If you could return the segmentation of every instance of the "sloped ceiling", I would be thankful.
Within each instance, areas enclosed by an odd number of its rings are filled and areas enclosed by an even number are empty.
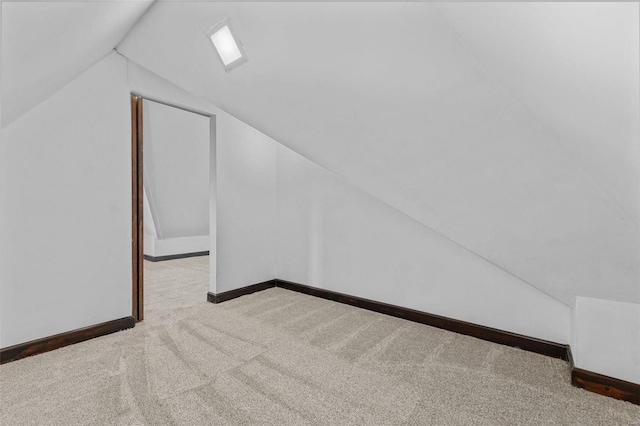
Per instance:
[[[2,1],[2,125],[6,126],[57,91],[111,51],[122,39],[152,3],[152,0],[121,1],[22,2]]]
[[[637,179],[634,167],[638,160],[639,146],[639,61],[638,4],[593,3],[537,5],[533,3],[504,4],[442,4],[440,8],[463,46],[473,53],[485,72],[510,91],[546,129],[561,139],[563,146],[610,195],[614,202],[637,198],[637,186],[627,184]],[[627,214],[637,210],[633,204]]]
[[[220,107],[375,196],[563,302],[573,306],[576,295],[640,302],[639,174],[638,3],[239,3],[157,3],[118,48],[133,60]],[[231,18],[250,60],[228,74],[223,71],[204,33],[223,17]]]
[[[249,3],[159,2],[120,45],[120,50],[136,61],[215,104],[384,201],[567,304],[573,304],[576,295],[640,302],[639,183],[638,3]],[[91,2],[2,2],[2,121],[4,127],[60,88],[109,52],[151,5],[150,1],[99,1]],[[227,75],[223,72],[204,34],[209,27],[228,15],[249,52],[250,61]]]

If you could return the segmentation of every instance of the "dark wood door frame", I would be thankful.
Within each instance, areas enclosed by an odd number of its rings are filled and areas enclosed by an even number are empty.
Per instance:
[[[143,99],[135,95],[131,95],[132,147],[131,145],[132,165],[132,281],[132,315],[136,321],[142,321],[144,317],[144,290],[143,281],[144,267],[143,263],[144,247],[143,243],[144,239],[143,234]]]
[[[142,321],[144,317],[144,238],[143,217],[144,211],[143,176],[144,172],[143,153],[143,105],[145,100],[175,108],[209,118],[210,122],[210,162],[211,166],[210,173],[215,173],[216,153],[216,115],[207,112],[176,105],[145,95],[131,93],[131,103],[132,143],[131,147],[132,165],[132,297],[132,315],[136,321]],[[210,212],[210,234],[215,241],[215,210]],[[210,182],[210,196],[215,197],[215,183]],[[209,273],[215,275],[215,267]]]

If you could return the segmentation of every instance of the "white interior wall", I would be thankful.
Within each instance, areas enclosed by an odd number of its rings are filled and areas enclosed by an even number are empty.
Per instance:
[[[567,305],[575,306],[577,296],[633,302],[640,301],[639,152],[639,11],[637,2],[621,3],[375,3],[254,4],[222,2],[165,3],[156,4],[122,43],[120,49],[141,64],[190,91],[199,94],[378,199],[438,231]],[[203,32],[224,16],[230,17],[251,59],[228,75],[222,70]],[[590,332],[572,311],[569,339],[578,360],[589,347],[576,343],[576,335]],[[328,269],[317,266],[313,275]]]
[[[276,142],[204,100],[187,92],[130,60],[129,65],[129,81],[132,91],[144,96],[174,105],[215,115],[216,149],[211,152],[211,163],[216,165],[210,188],[211,241],[216,241],[215,249],[211,245],[210,268],[210,291],[216,293],[275,278],[276,254],[274,249],[275,239]],[[160,255],[161,240],[156,240],[156,255]]]
[[[224,201],[225,205],[217,210],[218,230],[218,262],[219,272],[216,293],[276,278],[275,224],[276,208],[276,142],[242,122],[226,114],[217,121],[218,135],[218,199]]]
[[[210,235],[201,235],[158,239],[156,229],[154,222],[154,217],[152,213],[146,193],[143,189],[143,212],[144,216],[143,220],[144,230],[143,234],[144,242],[144,254],[153,257],[159,257],[179,254],[203,252],[210,250]],[[209,223],[210,219],[209,214],[209,188],[207,188],[206,197],[206,212],[207,230],[209,227]],[[208,186],[210,178],[209,173],[207,169],[206,180]],[[215,204],[210,207],[214,208]]]
[[[4,64],[2,84],[6,103],[2,111],[3,125],[7,125],[69,83],[109,53],[113,48],[130,30],[151,5],[154,0],[114,1],[1,1],[0,6],[5,12],[1,27],[7,41],[3,47]]]
[[[6,162],[7,164],[4,136],[0,132],[0,347],[2,347],[3,323],[3,312],[8,303],[4,290],[4,286],[12,286],[13,280],[10,271],[10,263],[8,257],[8,251],[7,226],[5,206],[6,194]],[[2,32],[0,28],[0,81],[2,81],[2,65],[3,61],[2,48]],[[2,112],[3,96],[2,86],[0,83],[0,129],[3,128]],[[0,22],[2,22],[2,6],[0,3]]]
[[[210,250],[210,235],[206,235],[202,236],[179,237],[164,239],[153,239],[152,248],[148,251],[145,246],[144,253],[146,255],[157,257],[182,254],[205,252]]]
[[[147,191],[143,187],[143,238],[144,240],[143,245],[144,255],[152,256],[156,256],[155,251],[155,243],[157,239],[157,234],[147,195]]]
[[[4,207],[4,200],[6,199],[5,182],[5,154],[4,143],[0,141],[0,348],[3,344],[5,310],[10,308],[11,301],[8,300],[5,288],[13,287],[13,279],[11,271],[11,265],[9,260],[8,239],[6,219],[6,211]]]
[[[144,143],[144,184],[145,204],[144,215],[145,237],[144,254],[153,257],[208,251],[210,247],[209,226],[209,189],[211,182],[209,157],[212,140],[210,136],[210,118],[191,112],[150,101],[145,100],[143,108]]]
[[[212,181],[213,222],[217,207],[221,231],[217,246],[218,258],[212,256],[211,291],[221,291],[275,278],[275,142],[220,110],[134,64],[129,62],[128,86],[125,58],[112,53],[55,94],[2,130],[2,171],[9,180],[21,185],[4,186],[2,220],[12,224],[2,239],[3,249],[11,246],[11,251],[4,256],[0,278],[2,331],[0,346],[4,347],[131,315],[130,130],[130,91],[216,115],[219,141],[217,156],[226,165],[217,171],[218,182]],[[33,258],[38,258],[38,268],[33,268]]]
[[[153,237],[157,237],[156,227],[153,218],[146,189],[143,188],[143,215],[144,213],[143,228],[144,234]]]
[[[576,330],[575,342],[572,347],[575,365],[580,368],[640,384],[640,305],[636,304],[583,297],[578,297],[576,304]]]
[[[573,305],[577,295],[640,303],[640,155],[638,147],[639,75],[638,3],[574,2],[481,2],[477,3],[387,2],[244,3],[240,2],[159,2],[146,14],[118,48],[129,57],[189,91],[199,95],[379,199],[445,235],[568,305]],[[250,57],[248,62],[226,74],[203,33],[224,16],[231,20]]]
[[[210,176],[209,153],[211,139],[209,132],[209,117],[151,101],[143,100],[144,142],[144,181],[145,191],[150,202],[149,206],[154,218],[157,236],[161,239],[202,236],[209,236],[209,190]]]
[[[575,312],[574,329],[575,333],[571,336],[571,340],[574,350],[574,354],[578,360],[578,365],[584,368],[588,368],[587,365],[592,365],[591,369],[605,374],[609,371],[609,374],[619,377],[635,377],[627,372],[619,373],[615,371],[610,371],[606,369],[605,363],[598,361],[599,360],[607,360],[606,355],[599,353],[595,346],[604,341],[608,345],[618,345],[621,340],[617,334],[615,338],[611,339],[607,336],[607,330],[615,329],[618,324],[610,325],[610,327],[594,333],[590,328],[590,320],[584,320],[593,316],[587,312],[598,311],[589,307],[588,307],[580,310],[583,312]],[[0,192],[1,197],[0,202],[0,238],[0,264],[0,301],[1,299],[0,308],[2,311],[0,317],[0,324],[10,317],[4,313],[13,308],[10,306],[16,299],[20,303],[24,303],[24,301],[14,297],[20,283],[23,284],[25,283],[23,276],[16,276],[15,281],[11,270],[15,264],[13,255],[9,257],[10,252],[6,249],[12,234],[1,235],[2,230],[1,221],[8,219],[11,212],[15,213],[15,211],[21,207],[11,206],[6,213],[2,211],[3,206],[2,202],[6,200],[9,201],[15,200],[16,196],[15,192],[5,188],[5,192]],[[149,89],[149,94],[157,93],[159,97],[164,96],[169,100],[173,100],[176,102],[184,102],[184,106],[189,106],[196,107],[200,106],[203,110],[212,107],[208,103],[196,97],[192,96],[172,85],[145,71],[138,74],[139,79],[132,87],[144,88]],[[2,191],[2,181],[3,173],[6,173],[9,180],[15,179],[17,175],[16,171],[17,165],[10,166],[8,161],[6,161],[9,155],[13,156],[16,151],[15,147],[11,149],[5,150],[6,133],[3,130],[3,142],[1,147],[0,145],[0,165],[2,169],[0,172],[0,191]],[[298,269],[292,270],[292,277],[294,273],[303,278],[307,272],[317,282],[322,279],[324,269],[321,267],[322,263],[317,251],[316,250],[315,254],[307,255],[308,259],[315,259],[310,263],[316,266],[309,266],[306,272],[302,266]],[[241,285],[241,283],[245,277],[233,276],[232,268],[229,268],[227,277],[229,278],[230,287],[236,287]],[[633,312],[635,308],[630,308],[632,309],[623,311],[628,313],[618,317],[627,320],[631,323],[629,324],[639,323],[637,317],[634,318]],[[52,102],[60,102],[60,98],[56,101],[50,99],[39,106],[33,111],[39,111],[42,109],[48,110],[47,106]],[[311,221],[316,228],[323,222],[318,218],[323,217],[316,214]],[[637,335],[632,326],[626,330],[626,335],[632,339]],[[606,301],[597,303],[608,305],[604,311],[613,312],[615,311],[614,306]],[[630,371],[638,364],[633,361],[630,363],[626,363],[624,367]],[[620,350],[625,351],[626,346],[609,346],[608,350]],[[8,345],[3,332],[0,338],[0,345],[4,347]],[[32,295],[36,291],[28,285],[25,292]],[[22,133],[15,130],[13,130],[13,134],[18,138],[22,138]],[[23,226],[18,220],[14,225],[13,215],[10,219],[11,220],[12,228],[15,224]],[[31,134],[38,133],[44,133],[43,129],[37,130],[31,130]],[[260,266],[263,272],[269,270],[265,263]],[[78,81],[74,81],[70,86],[75,87],[81,79],[78,79]],[[33,324],[25,326],[25,329],[34,329]],[[312,242],[311,247],[318,247],[318,242]],[[261,275],[268,277],[276,273],[271,274],[266,272]],[[262,279],[251,277],[254,283]],[[597,147],[597,143],[593,141],[589,141],[592,145]],[[595,156],[590,159],[590,161],[595,162],[594,158],[599,158],[599,156]],[[32,116],[32,114],[39,115],[39,112],[33,112],[27,116]],[[128,129],[127,134],[126,143],[129,144]],[[598,314],[593,317],[595,318],[599,318],[603,315]],[[20,148],[18,150],[24,155],[25,151]],[[186,45],[178,40],[178,44],[183,46]],[[582,301],[578,300],[579,307],[583,304]],[[192,78],[186,74],[184,75],[186,79]],[[634,203],[638,200],[634,198],[630,204]],[[156,52],[154,51],[149,51],[153,56]],[[73,325],[75,326],[70,328],[76,328],[82,325]],[[594,357],[590,362],[589,357],[593,355]],[[157,43],[165,47],[167,46],[163,43]],[[229,262],[229,266],[234,263],[233,260]],[[173,37],[173,34],[168,34],[167,37]],[[69,89],[67,88],[62,91],[66,93]],[[23,119],[31,121],[29,118],[23,117]],[[630,347],[630,351],[634,351],[634,347]],[[232,87],[231,93],[236,93]],[[316,237],[313,237],[317,239],[319,234],[315,233]],[[212,291],[215,291],[215,284],[212,288]],[[313,114],[307,114],[310,116],[317,117]],[[177,60],[173,57],[173,64]],[[56,94],[54,98],[60,96],[60,94]],[[18,125],[22,128],[27,126],[23,125]],[[603,273],[603,277],[606,277],[607,273]],[[49,165],[49,171],[53,165]],[[8,289],[12,293],[6,293]],[[614,294],[613,289],[609,293]],[[161,82],[154,86],[154,82],[156,83]],[[200,57],[202,55],[196,55],[196,57]],[[28,234],[33,237],[33,233]],[[277,265],[281,265],[281,260]],[[632,359],[632,357],[627,357],[627,359]],[[76,90],[72,89],[70,90],[73,92]],[[635,103],[632,106],[637,107]],[[128,112],[128,103],[126,108]],[[609,74],[603,73],[604,76]],[[179,72],[182,70],[178,70],[175,72]],[[88,129],[80,129],[84,131]],[[6,252],[2,252],[3,248]],[[555,283],[559,285],[563,283]],[[635,42],[638,42],[636,37]],[[150,45],[146,44],[147,48]],[[579,289],[575,288],[577,292]],[[632,102],[636,102],[633,100],[630,101]],[[208,71],[208,68],[204,67]],[[139,89],[142,91],[145,89]],[[314,209],[316,212],[318,209]],[[584,306],[588,306],[588,303]],[[51,280],[48,281],[50,284]],[[577,337],[579,334],[580,338]]]
[[[134,90],[185,106],[218,114],[218,196],[234,200],[233,208],[218,207],[218,232],[229,237],[218,242],[218,284],[211,291],[220,292],[276,277],[409,307],[554,341],[568,342],[571,315],[569,308],[434,233],[405,215],[365,194],[307,160],[229,116],[236,126],[228,128],[222,137],[225,122],[222,111],[131,62],[130,77]],[[243,268],[236,262],[254,239],[254,233],[271,227],[277,222],[277,235],[272,236],[278,247],[277,269],[256,276],[253,267]],[[242,213],[246,202],[258,193],[268,195],[256,203],[266,209],[268,221],[255,215],[236,222],[230,219]],[[268,211],[269,205],[275,206],[275,188],[274,147],[277,147],[278,209],[277,221]],[[333,218],[332,227],[323,226],[326,213]],[[460,263],[473,263],[473,269],[459,270]],[[252,195],[242,188],[257,188]],[[223,222],[232,226],[225,234]],[[227,247],[228,253],[221,253],[220,247]],[[423,261],[424,252],[431,256]],[[270,269],[262,262],[265,271]],[[397,268],[398,262],[405,267]]]
[[[278,278],[436,314],[556,342],[567,342],[569,337],[570,308],[482,259],[386,204],[350,185],[338,177],[285,147],[278,146],[277,186]]]
[[[6,186],[3,196],[6,210],[3,215],[10,225],[3,240],[11,250],[4,254],[12,272],[8,280],[2,277],[2,333],[0,346],[4,347],[131,315],[131,251],[130,110],[124,58],[110,54],[69,84],[2,130],[3,170],[11,184]]]

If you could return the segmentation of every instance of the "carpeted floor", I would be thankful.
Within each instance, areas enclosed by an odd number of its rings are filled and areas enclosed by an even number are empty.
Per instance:
[[[146,320],[132,329],[0,366],[0,425],[9,425],[245,425],[625,425],[640,423],[640,407],[571,387],[567,362],[553,359],[278,288],[274,288],[216,305],[206,303],[208,258],[204,257],[146,264]]]

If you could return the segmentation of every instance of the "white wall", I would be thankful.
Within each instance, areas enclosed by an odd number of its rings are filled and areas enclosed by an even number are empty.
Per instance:
[[[174,104],[217,115],[217,150],[210,153],[218,169],[210,181],[212,237],[218,241],[212,260],[211,292],[220,292],[277,277],[563,343],[572,341],[578,366],[638,383],[638,305],[579,297],[572,325],[570,308],[489,263],[386,204],[365,193],[205,101],[194,96],[130,61],[127,86],[124,59],[112,53],[50,98],[3,129],[0,151],[0,320],[2,324],[0,347],[6,346],[130,315],[130,147],[129,90]]]
[[[152,213],[147,195],[147,191],[143,187],[143,236],[144,240],[143,245],[144,255],[155,256],[155,242],[157,239],[157,234]]]
[[[127,34],[153,2],[153,0],[119,1],[45,1],[18,2],[2,1],[0,5],[4,11],[4,19],[1,26],[5,37],[4,53],[5,67],[2,82],[6,102],[2,112],[4,126],[9,124],[72,81],[111,51],[115,45]]]
[[[218,279],[211,291],[220,292],[277,277],[456,318],[558,342],[569,342],[570,313],[569,308],[436,234],[417,222],[359,190],[202,100],[187,93],[143,68],[130,63],[130,81],[135,91],[173,103],[217,114],[218,238],[217,258]],[[275,216],[276,150],[277,154],[277,222]],[[270,234],[277,223],[277,235]]]
[[[552,341],[565,343],[569,340],[570,308],[473,254],[391,207],[355,188],[336,176],[283,146],[278,146],[277,186],[278,278],[423,311]]]
[[[180,237],[164,239],[158,239],[145,235],[145,244],[149,243],[149,248],[145,245],[143,254],[154,257],[159,257],[172,255],[205,252],[210,250],[210,235],[186,237]]]
[[[123,41],[120,50],[141,64],[190,91],[196,93],[368,193],[442,233],[564,303],[574,305],[576,295],[640,303],[640,156],[638,140],[640,130],[638,2],[590,2],[310,2],[158,2]],[[226,74],[203,33],[225,15],[231,19],[251,60]]]
[[[125,59],[114,53],[108,56],[61,90],[2,130],[2,172],[12,184],[4,186],[2,220],[11,224],[2,237],[3,259],[0,279],[2,332],[0,346],[5,347],[43,337],[131,315],[131,271],[130,90],[161,100],[217,115],[218,157],[223,165],[212,178],[212,221],[215,225],[217,207],[219,232],[217,256],[212,256],[211,292],[221,291],[275,278],[275,142],[220,110],[132,63],[128,67],[129,87]]]
[[[572,348],[575,363],[577,367],[640,384],[640,304],[629,303],[582,297],[578,297],[576,304],[576,333],[574,346]]]
[[[216,115],[216,149],[211,152],[211,164],[216,164],[216,170],[211,179],[211,240],[217,244],[211,247],[210,266],[210,291],[216,293],[275,278],[276,256],[275,247],[276,155],[276,142],[207,102],[185,91],[131,61],[129,67],[129,81],[133,92],[167,103]],[[159,239],[156,243],[156,256],[159,252]]]
[[[278,200],[279,278],[333,286],[336,290],[403,305],[399,293],[430,311],[452,316],[474,295],[484,302],[467,313],[500,328],[522,330],[523,334],[556,336],[560,343],[571,343],[577,359],[593,349],[577,344],[575,336],[591,333],[565,305],[575,306],[577,296],[640,302],[640,195],[638,33],[638,3],[375,3],[271,3],[165,2],[156,4],[124,40],[119,49],[143,65],[192,92],[197,93],[371,195],[484,257],[484,265],[461,248],[454,250],[426,231],[387,213],[375,213],[383,232],[373,223],[355,221],[356,211],[369,219],[364,195],[342,200],[343,188],[330,191],[310,178],[288,188],[279,175]],[[251,60],[230,74],[225,73],[203,34],[208,27],[226,15],[233,21]],[[374,238],[387,238],[404,257],[390,253],[389,259],[402,266],[381,270],[387,258],[358,244],[358,238],[385,246]],[[341,212],[324,211],[325,202],[304,193],[321,188]],[[517,324],[500,326],[511,319],[503,304],[523,309],[514,313]],[[385,235],[382,223],[397,226],[402,237]],[[446,259],[458,259],[458,268],[471,267],[478,275],[453,269]],[[407,283],[416,283],[396,292],[398,269]],[[562,312],[556,327],[546,310]],[[367,287],[348,287],[365,279],[378,284]],[[339,212],[354,229],[340,229]],[[384,290],[379,275],[395,283]],[[435,251],[436,255],[423,261],[418,255]],[[291,230],[280,222],[291,214]],[[371,200],[372,213],[384,210]],[[501,267],[523,280],[498,272]],[[340,273],[352,282],[336,281]],[[418,254],[402,251],[412,245]],[[531,322],[520,315],[531,311]],[[308,215],[300,219],[296,208]],[[546,293],[562,303],[547,300]],[[501,298],[493,304],[487,298]]]
[[[0,132],[0,347],[2,347],[3,323],[3,312],[7,303],[4,294],[4,285],[12,286],[12,278],[9,271],[10,263],[8,257],[6,212],[5,212],[6,188],[6,162],[7,164],[4,136]],[[2,71],[3,58],[2,51],[2,30],[0,30],[0,81],[2,81],[3,74]],[[3,93],[2,88],[0,83],[0,129],[2,129],[2,115]],[[2,22],[2,6],[0,3],[0,22]]]
[[[3,239],[10,249],[5,255],[12,274],[1,276],[3,326],[0,346],[4,347],[131,315],[131,254],[130,111],[124,58],[110,54],[55,94],[2,130],[3,170],[9,183],[2,197],[5,204],[4,217],[10,225]]]
[[[218,175],[217,243],[218,257],[218,278],[216,293],[276,278],[275,224],[276,204],[276,142],[240,121],[225,114],[225,116],[218,115]]]
[[[158,238],[163,239],[209,235],[209,193],[210,175],[209,152],[211,142],[209,117],[150,101],[143,100],[144,144],[144,185]]]

